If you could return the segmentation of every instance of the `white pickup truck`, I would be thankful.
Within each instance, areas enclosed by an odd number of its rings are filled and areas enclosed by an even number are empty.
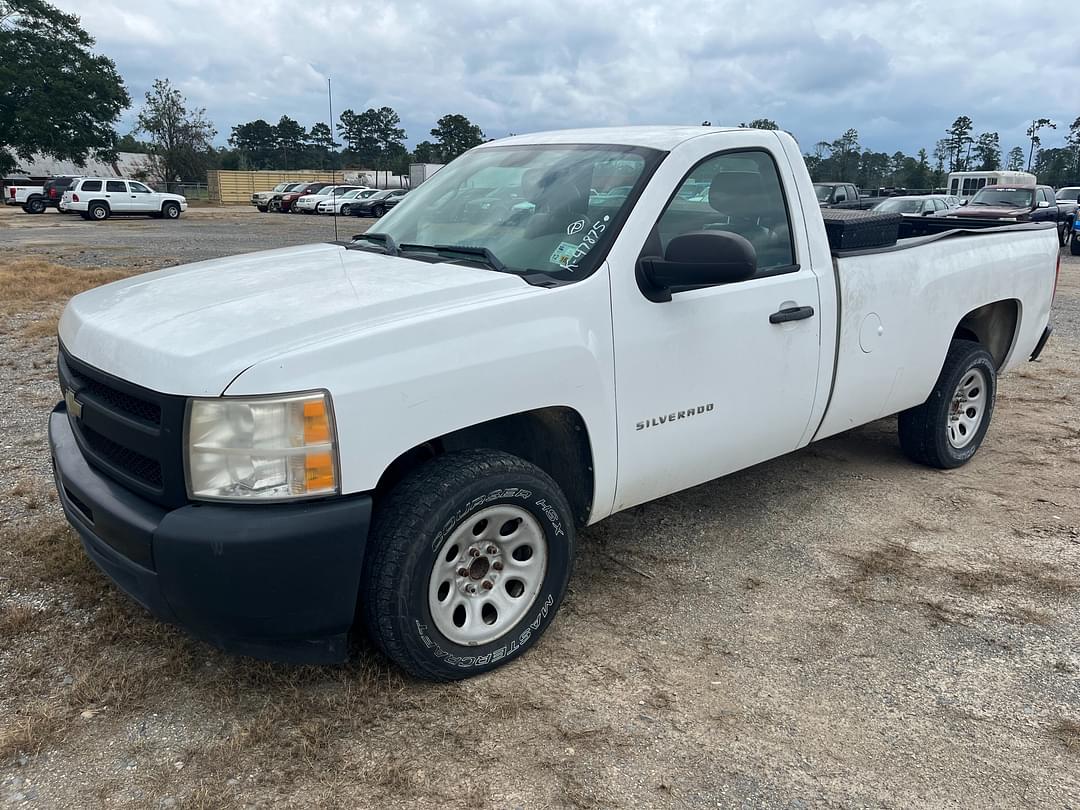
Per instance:
[[[26,213],[43,213],[47,207],[42,185],[7,185],[5,189],[4,201],[6,205],[20,205]]]
[[[249,254],[158,271],[83,293],[70,300],[59,324],[62,400],[50,417],[49,434],[61,503],[93,560],[125,591],[158,616],[228,649],[283,661],[342,660],[355,616],[392,660],[419,677],[454,680],[491,669],[522,655],[552,622],[568,584],[577,529],[625,509],[789,452],[857,425],[899,413],[899,443],[913,460],[946,469],[971,460],[987,432],[999,374],[1037,356],[1048,336],[1059,249],[1053,227],[1016,225],[979,232],[951,230],[910,239],[882,236],[877,247],[834,249],[796,143],[784,133],[739,129],[662,127],[569,131],[511,138],[476,147],[424,183],[367,233],[348,241]],[[888,219],[856,211],[842,238]]]

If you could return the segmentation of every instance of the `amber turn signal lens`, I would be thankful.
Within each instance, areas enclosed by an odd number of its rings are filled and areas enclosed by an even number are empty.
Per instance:
[[[321,400],[305,402],[303,406],[304,442],[307,445],[325,443],[330,441],[330,428],[326,408],[325,401]]]

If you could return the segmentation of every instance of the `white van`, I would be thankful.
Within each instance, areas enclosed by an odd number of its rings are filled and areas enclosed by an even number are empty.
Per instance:
[[[971,197],[980,189],[988,185],[999,185],[1032,186],[1036,185],[1036,175],[1027,172],[1015,171],[966,171],[950,173],[948,177],[948,189],[947,194],[966,199]]]

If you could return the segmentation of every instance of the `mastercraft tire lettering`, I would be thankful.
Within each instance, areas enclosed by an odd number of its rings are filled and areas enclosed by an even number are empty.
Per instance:
[[[432,680],[450,680],[468,677],[504,664],[535,644],[555,615],[564,595],[572,566],[574,531],[569,505],[556,483],[538,467],[506,453],[480,450],[450,454],[425,463],[396,486],[377,509],[361,599],[368,632],[390,658],[413,675]]]

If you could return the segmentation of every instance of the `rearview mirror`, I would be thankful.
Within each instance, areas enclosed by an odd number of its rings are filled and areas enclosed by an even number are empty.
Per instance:
[[[656,302],[670,301],[672,293],[694,288],[738,282],[752,277],[757,269],[756,252],[752,244],[742,236],[726,231],[705,230],[692,232],[675,237],[669,242],[663,258],[645,257],[638,261],[638,279],[640,288],[649,300]]]

